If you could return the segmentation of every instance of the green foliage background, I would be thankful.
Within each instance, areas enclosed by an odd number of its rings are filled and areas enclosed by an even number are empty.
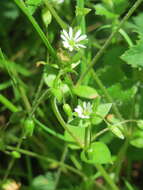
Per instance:
[[[8,186],[11,185],[14,181],[21,184],[19,189],[28,190],[84,190],[101,189],[106,190],[110,189],[115,190],[142,190],[143,182],[142,184],[143,136],[143,74],[142,70],[143,64],[143,17],[142,8],[143,4],[142,0],[66,0],[60,4],[55,0],[1,0],[0,3],[0,181],[1,189],[8,190]],[[86,49],[71,53],[63,48],[60,34],[63,29],[68,30],[68,26],[78,29],[87,34],[88,40]],[[90,148],[85,147],[86,128],[89,123],[87,121],[77,118],[73,109],[84,101],[88,101],[93,104],[94,110],[93,119],[91,119],[92,127],[91,131],[92,137],[92,142]],[[72,64],[81,61],[73,70]]]

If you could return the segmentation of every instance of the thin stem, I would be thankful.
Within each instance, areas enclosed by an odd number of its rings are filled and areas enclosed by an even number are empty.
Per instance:
[[[123,120],[123,119],[118,109],[118,108],[114,102],[114,101],[110,95],[105,87],[102,82],[97,75],[93,69],[92,71],[93,77],[96,82],[100,88],[103,92],[106,98],[109,102],[113,103],[112,108],[117,117],[121,120]]]
[[[76,18],[77,18],[77,23],[80,28],[80,29],[83,35],[84,34],[86,33],[86,24],[85,17],[84,13],[83,15],[78,14]],[[80,69],[81,75],[84,71],[85,73],[85,71],[87,67],[87,58],[85,58],[85,50],[83,50],[85,49],[81,50],[81,55],[82,63],[80,67],[81,67]],[[81,9],[82,11],[84,8],[85,1],[83,0],[77,0],[77,8]],[[89,80],[83,80],[86,82]],[[88,78],[89,77],[85,78],[88,79]]]
[[[35,19],[29,12],[27,8],[24,3],[25,2],[23,2],[19,0],[14,0],[14,1],[16,4],[23,12],[27,17],[37,32],[45,45],[48,49],[52,56],[56,59],[58,59],[55,51],[48,40],[46,36],[38,24]]]
[[[31,106],[27,96],[25,90],[19,83],[18,81],[18,86],[20,94],[24,103],[25,107],[27,111],[27,113],[30,113],[31,109]]]
[[[83,80],[88,73],[97,62],[104,52],[107,47],[108,47],[112,40],[118,32],[123,25],[129,18],[141,3],[143,0],[137,0],[135,3],[124,17],[117,28],[114,30],[106,41],[105,43],[95,56],[91,62],[88,66],[85,72],[83,73],[78,81],[77,85],[81,84]]]
[[[91,124],[85,128],[85,140],[84,147],[85,149],[90,146],[91,140]]]
[[[15,158],[12,158],[9,163],[8,166],[8,167],[5,173],[3,180],[4,181],[7,179],[11,171],[16,160]],[[16,147],[15,148],[16,151],[19,149],[22,143],[23,139],[23,137],[21,137]]]
[[[113,190],[119,190],[119,188],[115,185],[113,181],[108,174],[101,165],[97,164],[95,166],[97,169],[99,171],[106,181],[110,186],[112,189]]]
[[[43,73],[38,87],[33,103],[32,101],[32,105],[33,107],[36,103],[40,95],[44,82],[43,77]]]
[[[102,130],[93,136],[92,140],[93,142],[96,138],[105,133],[110,130],[107,128],[106,128]]]
[[[51,13],[59,25],[60,25],[62,29],[66,29],[67,28],[67,24],[61,19],[55,10],[50,3],[46,0],[44,2]]]
[[[83,33],[87,32],[86,31],[86,26],[85,19],[85,15],[84,14],[82,15],[78,15],[77,18],[78,25],[79,25],[82,32]],[[77,8],[84,9],[84,0],[77,0]]]
[[[62,163],[59,161],[53,159],[46,156],[42,156],[34,152],[29,151],[24,149],[18,148],[18,149],[15,147],[10,146],[6,146],[6,148],[9,150],[13,150],[11,151],[16,150],[19,152],[19,153],[27,155],[33,157],[43,160],[47,162],[58,163],[56,164],[61,165],[66,168],[80,176],[84,178],[85,179],[87,178],[84,174],[75,168],[64,163]]]
[[[60,163],[61,161],[61,165],[58,170],[56,174],[55,184],[54,189],[55,190],[56,190],[60,179],[61,173],[63,168],[62,165],[65,161],[68,153],[68,149],[67,145],[66,145],[62,155],[61,159]]]
[[[6,107],[12,112],[18,112],[19,110],[15,105],[11,103],[8,99],[1,94],[0,95],[0,101],[4,106],[5,104],[5,108]]]
[[[131,39],[126,32],[122,29],[120,29],[119,32],[124,38],[128,44],[130,48],[131,47],[134,45]]]
[[[34,118],[34,122],[42,129],[51,135],[52,135],[58,138],[63,141],[64,140],[65,142],[65,140],[64,136],[58,133],[47,127],[38,120]]]
[[[56,103],[56,99],[54,97],[52,100],[52,107],[55,114],[57,118],[61,125],[64,129],[65,130],[70,134],[78,145],[82,148],[83,148],[83,146],[76,136],[72,133],[70,129],[65,122],[62,117],[59,111]]]
[[[117,159],[114,165],[115,167],[116,165],[115,172],[115,181],[118,182],[121,169],[123,161],[124,161],[125,155],[128,148],[129,142],[129,138],[127,138],[119,152],[118,155]]]
[[[47,94],[48,94],[49,90],[50,89],[46,89],[40,97],[39,99],[35,100],[35,105],[34,103],[30,113],[30,117],[32,117],[36,110],[39,105]]]

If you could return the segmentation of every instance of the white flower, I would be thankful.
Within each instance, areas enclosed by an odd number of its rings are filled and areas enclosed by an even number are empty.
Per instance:
[[[64,2],[64,0],[51,0],[55,3],[60,4]]]
[[[64,2],[64,0],[57,0],[58,5],[59,4]]]
[[[85,103],[87,102],[85,102],[84,101],[82,106],[78,105],[77,108],[74,109],[74,110],[78,115],[78,117],[83,118],[89,119],[90,117],[91,112],[92,114],[92,106],[90,102]]]
[[[73,51],[74,49],[77,50],[81,48],[85,48],[87,47],[80,43],[82,42],[80,41],[87,40],[87,36],[84,34],[85,35],[81,35],[81,30],[78,30],[74,35],[73,30],[70,26],[69,31],[68,33],[66,30],[63,30],[61,36],[61,37],[63,41],[62,40],[63,46],[67,49],[69,49],[69,51]]]

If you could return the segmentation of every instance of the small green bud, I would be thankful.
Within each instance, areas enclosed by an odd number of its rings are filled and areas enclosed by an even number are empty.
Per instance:
[[[24,129],[24,137],[29,137],[33,135],[34,127],[35,129],[35,124],[33,120],[34,119],[29,118],[25,120],[24,123],[24,127],[23,125]]]
[[[16,151],[12,151],[11,154],[13,158],[19,159],[21,156],[21,154],[20,153]]]
[[[50,12],[46,7],[44,10],[43,8],[42,14],[42,18],[44,25],[45,23],[46,28],[47,28],[49,24],[50,24],[52,20],[52,16]]]
[[[72,117],[72,110],[70,106],[68,105],[70,104],[64,104],[63,107],[64,112],[66,113],[68,117]]]

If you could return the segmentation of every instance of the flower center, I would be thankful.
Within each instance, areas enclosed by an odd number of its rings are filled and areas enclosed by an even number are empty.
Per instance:
[[[70,40],[69,43],[72,47],[75,46],[75,41],[74,40]]]

